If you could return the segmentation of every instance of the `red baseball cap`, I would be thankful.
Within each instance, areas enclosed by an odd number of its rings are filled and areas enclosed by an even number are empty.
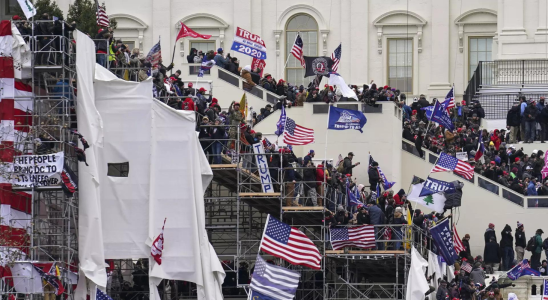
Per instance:
[[[199,92],[204,92],[207,90],[205,88],[201,87],[199,90]]]
[[[193,83],[191,82],[189,82],[188,85],[189,88],[193,87]]]

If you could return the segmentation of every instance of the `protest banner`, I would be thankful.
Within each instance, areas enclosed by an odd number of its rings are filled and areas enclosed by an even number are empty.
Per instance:
[[[263,60],[267,59],[266,51],[266,47],[264,41],[257,35],[255,35],[244,29],[237,27],[234,39],[231,49],[232,50],[252,57]]]
[[[59,185],[61,182],[61,172],[63,171],[64,159],[64,152],[58,152],[58,153],[43,155],[28,155],[16,156],[15,155],[11,174],[9,174],[11,183],[18,186],[34,187]]]
[[[265,154],[263,144],[261,143],[253,144],[254,153],[256,154],[255,156],[261,182],[262,188],[263,193],[274,193],[272,182],[270,175],[267,158]]]

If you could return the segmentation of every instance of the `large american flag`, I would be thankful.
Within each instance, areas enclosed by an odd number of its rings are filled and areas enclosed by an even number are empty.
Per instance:
[[[461,161],[454,157],[442,152],[439,157],[437,163],[431,171],[431,173],[442,172],[446,172],[453,171],[454,173],[462,175],[464,178],[469,179],[473,178],[474,170],[472,166],[465,161]]]
[[[472,269],[472,265],[471,264],[466,262],[467,261],[463,261],[461,265],[461,269],[469,273],[471,273]]]
[[[97,25],[101,27],[108,27],[110,24],[110,22],[105,10],[104,7],[100,6],[97,0],[95,1],[97,10],[96,11],[96,17]]]
[[[448,110],[455,107],[454,92],[454,86],[453,86],[446,96],[445,98],[444,105],[445,103],[445,108]]]
[[[303,55],[303,42],[300,36],[300,35],[297,34],[294,44],[291,50],[291,54],[298,60],[300,61],[302,67],[305,68],[306,68],[306,64]]]
[[[342,44],[340,44],[331,55],[331,58],[333,62],[332,68],[331,68],[333,72],[337,72],[339,64],[341,57],[342,52],[341,48]]]
[[[152,47],[147,56],[145,60],[146,62],[150,62],[152,66],[157,66],[161,57],[161,49],[160,40],[157,44]]]
[[[96,300],[113,300],[112,298],[105,293],[103,292],[98,288],[96,290]]]
[[[457,230],[455,226],[454,225],[453,231],[454,235],[453,237],[454,247],[457,254],[458,254],[463,251],[466,251],[466,249],[463,244],[457,232]]]
[[[294,271],[267,263],[263,258],[258,255],[255,265],[250,286],[252,291],[260,293],[269,299],[286,300],[292,300],[295,296],[300,278],[300,272]]]
[[[330,230],[331,242],[332,246],[334,250],[338,250],[347,247],[355,247],[365,249],[367,249],[375,247],[375,238],[374,225],[361,225],[363,226],[352,227],[334,228]]]
[[[314,142],[314,130],[296,124],[295,121],[290,118],[287,118],[284,130],[283,139],[284,143],[288,145],[305,145]]]
[[[309,267],[313,269],[321,269],[321,255],[313,242],[302,232],[297,229],[277,220],[269,215],[268,215],[265,229],[259,249],[274,256],[285,260],[294,265],[300,265]]]

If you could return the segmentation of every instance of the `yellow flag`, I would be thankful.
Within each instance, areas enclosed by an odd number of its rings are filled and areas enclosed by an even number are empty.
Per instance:
[[[409,240],[413,239],[412,238],[412,222],[411,213],[409,208],[407,208],[407,219],[409,228],[407,230],[407,235],[406,239]],[[407,249],[411,249],[411,245],[409,242],[405,242],[405,248]]]
[[[59,269],[57,265],[55,267],[56,276],[60,279],[61,278],[61,274]]]
[[[247,120],[247,109],[248,111],[247,102],[246,94],[244,93],[241,99],[240,104],[240,110],[244,118],[244,120]]]

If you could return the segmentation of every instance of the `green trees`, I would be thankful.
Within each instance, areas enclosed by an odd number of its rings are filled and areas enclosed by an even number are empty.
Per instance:
[[[67,15],[67,22],[71,23],[72,21],[76,22],[78,30],[88,34],[93,38],[98,32],[100,28],[96,22],[96,4],[90,0],[74,0],[74,2],[69,5],[69,9]],[[113,20],[110,20],[111,24],[111,27],[115,28],[117,23]]]

